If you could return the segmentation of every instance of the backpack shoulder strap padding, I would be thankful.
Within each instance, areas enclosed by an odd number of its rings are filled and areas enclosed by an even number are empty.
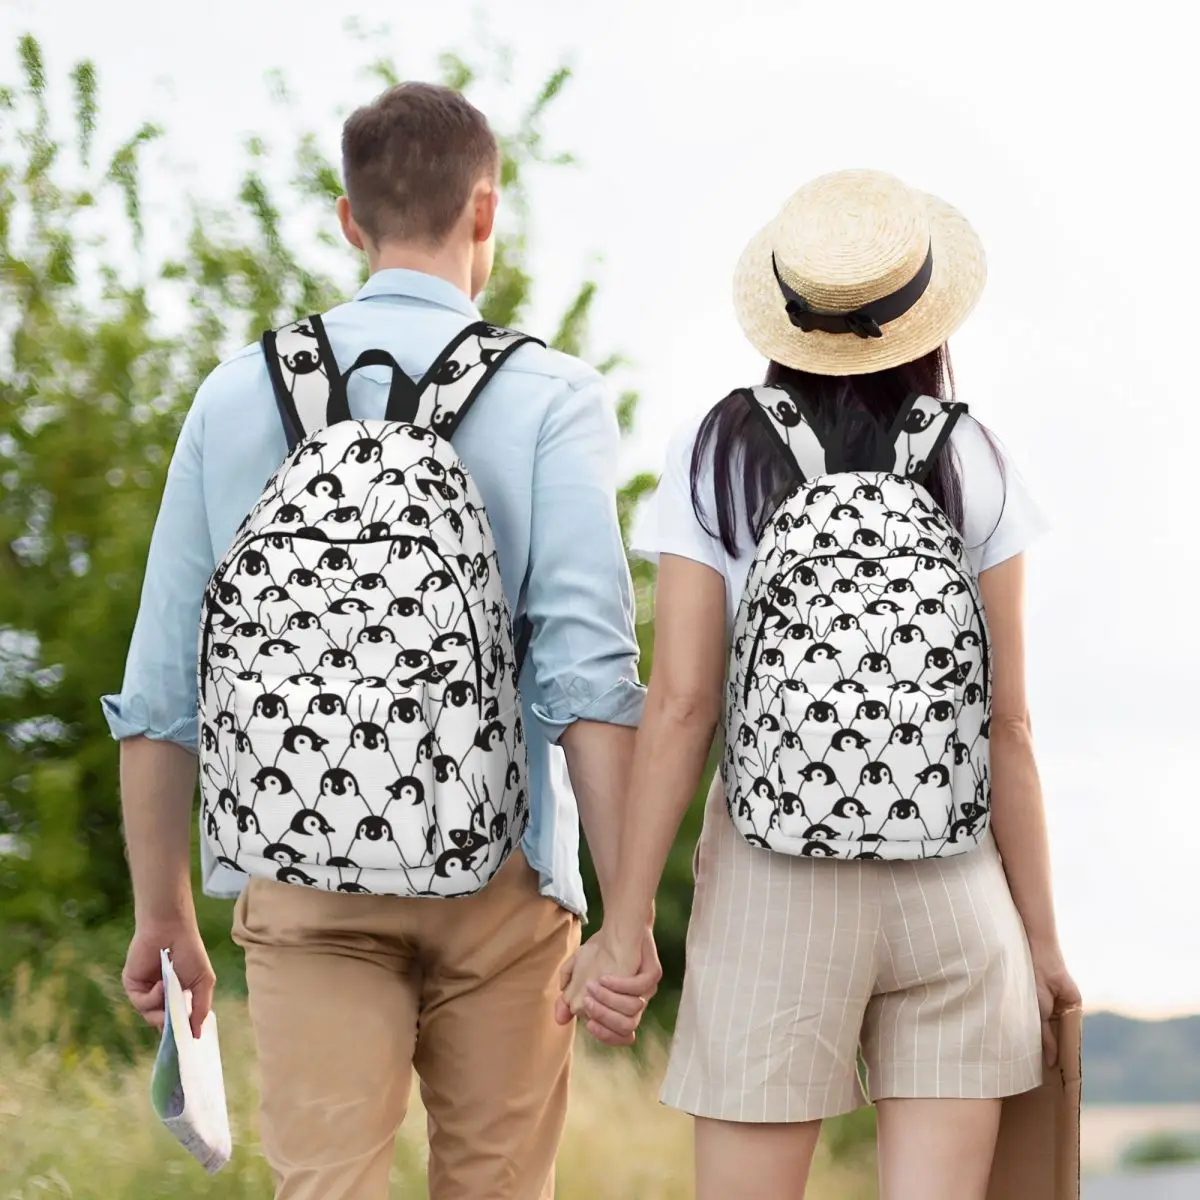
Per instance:
[[[902,406],[893,427],[891,440],[895,453],[893,472],[919,483],[923,482],[946,443],[960,417],[967,412],[967,405],[958,402],[941,400],[934,397],[913,395]]]
[[[468,326],[445,348],[422,378],[419,385],[420,398],[413,425],[431,429],[447,440],[451,438],[483,389],[513,352],[526,343],[545,344],[532,336],[488,324],[481,321]]]
[[[306,437],[327,424],[331,397],[345,390],[344,385],[320,315],[311,315],[275,331],[263,333],[261,344],[290,451]]]
[[[800,483],[810,482],[828,471],[826,450],[812,417],[800,397],[784,387],[776,385],[760,385],[739,390],[771,436]]]
[[[543,343],[531,336],[479,322],[467,326],[440,354],[417,386],[407,377],[392,357],[384,351],[366,350],[344,375],[340,372],[320,315],[311,315],[279,330],[264,333],[261,343],[290,451],[309,434],[337,421],[351,418],[345,381],[359,367],[375,365],[389,366],[393,373],[386,415],[387,420],[404,421],[433,430],[449,440],[482,390],[512,352],[527,342]]]

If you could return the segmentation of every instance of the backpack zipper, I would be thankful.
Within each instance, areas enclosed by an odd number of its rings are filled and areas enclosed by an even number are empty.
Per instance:
[[[412,535],[388,535],[369,539],[345,538],[307,538],[302,534],[289,534],[278,531],[256,534],[245,538],[227,553],[223,565],[214,572],[206,589],[206,600],[225,575],[250,544],[279,536],[296,537],[323,545],[336,546],[367,546],[384,542],[396,542]],[[466,594],[446,556],[435,545],[431,550],[445,566],[463,601],[465,614],[469,627],[474,654],[477,702],[482,720],[483,691],[482,684],[482,648]],[[209,604],[202,628],[200,659],[200,693],[202,701],[206,696],[208,676],[208,651],[211,638],[213,614]]]
[[[990,658],[988,646],[986,620],[980,603],[977,597],[977,585],[957,566],[949,559],[939,555],[915,555],[894,553],[871,558],[850,557],[843,552],[805,557],[788,569],[781,577],[780,582],[790,578],[807,564],[849,558],[856,563],[870,561],[881,562],[893,559],[919,557],[929,559],[942,565],[965,585],[980,629],[984,635],[981,639],[981,650],[984,679],[983,687],[985,710],[990,703]],[[759,624],[747,663],[743,691],[743,706],[748,703],[753,670],[761,645],[768,617],[764,615]]]

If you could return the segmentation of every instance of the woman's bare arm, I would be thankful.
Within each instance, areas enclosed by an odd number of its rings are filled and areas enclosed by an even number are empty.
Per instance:
[[[1058,1060],[1055,1033],[1049,1019],[1055,1011],[1080,1004],[1080,992],[1064,965],[1054,913],[1049,849],[1042,792],[1035,759],[1025,683],[1024,610],[1024,557],[1020,554],[980,574],[980,588],[988,621],[992,654],[992,715],[991,719],[992,827],[1013,899],[1025,928],[1034,967],[1046,1060],[1051,1066]]]
[[[1042,792],[1034,753],[1026,689],[1024,629],[1024,555],[1017,555],[982,573],[979,583],[989,628],[992,654],[991,766],[992,772],[992,825],[1012,894],[1031,944],[1057,947],[1058,937],[1053,908],[1050,861]]]
[[[656,606],[656,638],[653,664],[642,721],[637,736],[622,827],[613,902],[605,908],[604,941],[619,961],[617,970],[607,961],[604,972],[626,975],[635,968],[649,910],[667,858],[685,812],[696,791],[720,716],[727,655],[724,578],[711,568],[680,556],[661,555]],[[576,989],[568,989],[568,1000],[575,999],[586,975],[595,979],[595,973],[580,971]]]

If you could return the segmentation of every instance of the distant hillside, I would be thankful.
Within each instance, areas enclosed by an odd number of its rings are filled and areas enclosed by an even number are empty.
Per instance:
[[[1200,1103],[1200,1015],[1159,1021],[1133,1020],[1111,1012],[1087,1013],[1084,1025],[1084,1101],[1090,1103],[1148,1104]]]

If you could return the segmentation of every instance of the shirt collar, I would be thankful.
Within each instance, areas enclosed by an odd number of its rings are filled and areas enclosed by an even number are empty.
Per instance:
[[[364,300],[376,297],[391,296],[410,298],[449,309],[479,320],[480,316],[478,309],[464,293],[445,279],[409,269],[387,268],[374,273],[356,295],[355,300]]]

